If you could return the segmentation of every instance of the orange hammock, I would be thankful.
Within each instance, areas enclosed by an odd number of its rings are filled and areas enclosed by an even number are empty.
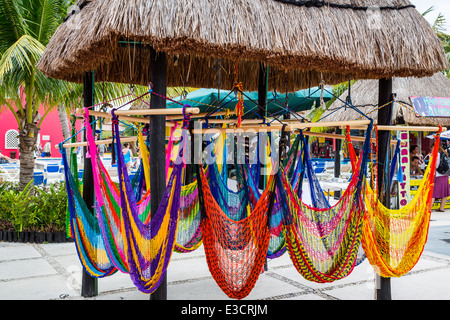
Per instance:
[[[202,212],[202,218],[201,227],[205,252],[209,269],[217,284],[228,297],[236,299],[241,299],[247,296],[253,288],[262,270],[269,246],[270,232],[268,226],[269,215],[274,201],[275,183],[274,177],[270,176],[265,190],[253,210],[248,209],[247,217],[236,222],[226,215],[213,197],[203,168],[198,165],[200,173],[199,193]]]
[[[424,174],[422,182],[415,196],[408,205],[398,210],[389,210],[379,201],[377,192],[373,190],[366,180],[363,194],[365,199],[365,214],[363,224],[362,246],[369,261],[379,275],[383,277],[399,277],[410,271],[418,261],[421,255],[427,239],[431,210],[436,167],[440,141],[440,131],[436,137],[436,141],[428,167]]]

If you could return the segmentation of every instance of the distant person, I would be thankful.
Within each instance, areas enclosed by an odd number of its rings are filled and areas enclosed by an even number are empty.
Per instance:
[[[419,160],[419,165],[422,165],[424,161],[422,154],[420,153],[418,145],[412,145],[410,148],[410,155],[412,160],[412,157],[417,157]]]
[[[418,156],[414,156],[411,158],[410,171],[410,175],[413,176],[419,176],[423,175],[423,172],[420,167],[420,159]]]
[[[45,157],[51,157],[51,147],[50,142],[47,142],[44,146],[44,151]]]
[[[123,146],[122,152],[124,157],[124,161],[128,170],[132,169],[131,168],[134,164],[134,159],[133,154],[131,148],[131,144],[129,143],[124,143]]]
[[[136,169],[137,168],[138,168],[142,160],[142,154],[140,148],[137,149],[138,154],[138,158],[137,156],[133,164],[132,163],[132,167]]]
[[[441,199],[441,203],[439,209],[435,211],[441,212],[445,212],[445,206],[447,198],[450,194],[449,176],[440,173],[436,170],[434,187],[433,190],[432,203],[434,203],[435,199]],[[437,158],[436,167],[438,169],[440,162],[442,156],[448,156],[447,152],[446,152],[441,145]]]
[[[36,158],[43,157],[44,153],[44,151],[42,147],[39,142],[35,145],[34,151],[35,151]]]
[[[9,163],[13,161],[14,160],[9,157],[3,154],[2,153],[0,150],[0,164]]]
[[[102,159],[106,150],[106,146],[105,144],[101,144],[97,146],[99,156],[100,156]],[[98,134],[97,136],[97,140],[100,140],[100,136]]]

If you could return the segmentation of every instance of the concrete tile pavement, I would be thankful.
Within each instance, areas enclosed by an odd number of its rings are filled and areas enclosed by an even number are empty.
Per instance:
[[[27,244],[0,242],[0,300],[149,300],[149,296],[138,291],[127,274],[117,273],[112,276],[98,280],[98,296],[91,298],[80,297],[81,285],[81,266],[73,243]],[[327,284],[320,284],[307,281],[296,271],[287,254],[268,262],[269,270],[261,274],[253,290],[245,300],[374,300],[375,274],[367,260],[355,268],[349,276],[341,280]],[[428,241],[419,263],[406,276],[391,279],[392,300],[450,300],[450,235],[450,210],[444,213],[432,212]],[[198,300],[230,300],[217,286],[208,269],[204,252],[202,247],[192,253],[180,254],[174,252],[167,274],[169,300],[193,301]]]

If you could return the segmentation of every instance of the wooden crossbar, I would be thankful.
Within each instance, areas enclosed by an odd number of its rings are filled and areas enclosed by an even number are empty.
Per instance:
[[[405,131],[426,132],[438,132],[440,127],[436,126],[397,126],[379,125],[377,127],[379,131]],[[359,126],[357,127],[353,127],[353,129],[367,130],[367,126]],[[447,131],[447,127],[443,127],[441,132]],[[341,128],[345,128],[345,126],[341,126]]]
[[[312,136],[319,137],[337,139],[344,140],[345,138],[345,136],[343,135],[328,133],[312,132],[308,131],[304,131],[303,134],[308,136]],[[361,136],[350,136],[350,139],[353,141],[359,141],[363,142],[365,141],[365,137]],[[392,145],[396,145],[397,144],[397,140],[395,139],[391,139],[391,143]],[[375,141],[375,139],[371,139],[374,141]]]
[[[149,109],[127,110],[116,110],[115,113],[118,116],[123,115],[121,116],[142,115],[182,115],[183,113],[183,108],[164,108],[160,109]],[[200,109],[195,107],[193,108],[186,108],[185,111],[188,114],[198,114],[200,113]],[[77,113],[82,114],[84,114],[84,109],[79,108],[81,109],[77,109]],[[89,114],[92,114],[93,111],[89,111]]]
[[[239,128],[220,128],[198,129],[194,129],[193,133],[199,134],[206,132],[211,132],[211,130],[216,130],[216,132],[232,133],[235,132],[237,133],[252,130],[259,132],[262,131],[282,131],[283,125],[278,124],[269,126],[265,125],[256,125],[243,122],[243,125]],[[317,127],[336,127],[344,125],[352,127],[366,125],[370,124],[370,120],[355,120],[357,121],[337,122],[322,122],[306,123],[286,124],[285,131],[293,131],[299,129],[303,129]]]
[[[88,144],[85,140],[84,142],[69,143],[65,143],[61,146],[64,148],[66,148],[83,147],[88,145]],[[105,139],[103,140],[96,140],[95,143],[96,145],[109,144],[113,143],[113,139]],[[124,137],[120,139],[122,143],[123,142],[132,142],[136,141],[138,137],[137,136],[133,136],[131,137]],[[59,147],[58,145],[55,147]]]
[[[218,116],[225,116],[227,115],[227,111],[219,111],[212,113],[206,112],[195,114],[194,113],[191,117],[192,119],[197,118],[203,118],[207,116],[213,117]],[[177,116],[172,116],[171,119],[176,120],[181,120],[184,118]],[[237,111],[233,110],[229,110],[228,113],[228,115],[235,115]],[[213,120],[212,118],[211,120]],[[226,120],[225,118],[224,120]]]
[[[150,119],[149,118],[145,118],[135,117],[131,116],[119,115],[119,118],[123,121],[125,121],[137,123],[150,123]],[[89,115],[92,116],[108,118],[112,118],[111,114],[107,112],[93,111],[89,111]],[[174,123],[170,121],[166,121],[166,126],[168,127],[172,127],[176,125]],[[84,115],[84,109],[83,111],[82,115],[83,113]],[[79,109],[77,110],[81,110],[83,109]]]

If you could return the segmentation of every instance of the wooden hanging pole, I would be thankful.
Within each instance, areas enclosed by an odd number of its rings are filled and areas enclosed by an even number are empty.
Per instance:
[[[150,123],[150,119],[148,118],[141,118],[130,116],[126,116],[123,115],[119,116],[122,121],[125,121],[137,123]],[[89,113],[90,116],[93,116],[107,118],[111,119],[112,117],[111,113],[90,110]],[[166,127],[174,127],[175,123],[170,121],[166,121]],[[85,114],[84,113],[84,110],[78,108],[77,113],[79,109],[83,111],[81,114]]]
[[[436,126],[407,126],[385,125],[377,125],[378,131],[403,131],[424,132],[438,132],[440,127]],[[351,127],[354,129],[359,129],[363,130],[367,129],[367,126],[359,126],[357,127]],[[444,127],[443,126],[442,131],[446,131],[447,129],[448,128]],[[341,126],[342,129],[346,126]]]
[[[343,125],[352,127],[357,126],[369,125],[370,124],[370,120],[357,120],[353,121],[333,122],[319,122],[305,123],[301,123],[287,124],[286,128],[284,129],[292,131],[294,129],[304,129],[308,128],[327,127],[334,127],[341,126]],[[283,129],[283,125],[281,125],[277,124],[277,125],[253,127],[256,129],[257,128],[276,128],[279,130]],[[249,126],[244,128],[246,128],[246,129],[251,127]]]
[[[417,126],[399,126],[381,125],[377,125],[378,130],[381,131],[405,131],[426,132],[438,132],[440,127],[436,126],[423,126],[425,127]],[[447,128],[442,128],[443,132],[447,130]]]
[[[370,120],[354,120],[356,121],[333,122],[324,122],[306,123],[286,124],[285,131],[291,131],[299,129],[303,129],[317,127],[335,127],[343,125],[352,127],[366,125],[370,124]],[[217,132],[231,133],[235,132],[237,133],[241,132],[244,133],[248,130],[261,131],[281,131],[284,126],[279,124],[270,126],[264,125],[245,125],[245,121],[240,128],[218,128],[198,129],[194,129],[195,133],[199,133],[212,132],[211,130],[215,130]]]
[[[226,111],[218,111],[213,113],[205,112],[200,113],[191,115],[191,119],[196,118],[212,117],[219,116],[234,115],[236,114],[235,110],[229,110],[228,112]],[[178,116],[174,116],[170,118],[174,120],[182,120],[183,118]],[[210,121],[214,119],[209,120]]]
[[[84,142],[66,143],[61,146],[64,148],[68,148],[83,147],[88,145],[88,144],[85,140]],[[110,144],[114,142],[113,139],[105,139],[103,140],[96,140],[95,143],[97,145]],[[137,136],[133,136],[131,137],[122,137],[120,138],[121,142],[133,142],[137,140]],[[55,146],[58,147],[58,145]]]
[[[237,119],[208,119],[207,121],[205,120],[201,120],[199,121],[204,123],[207,122],[211,124],[224,124],[237,125]],[[242,120],[241,123],[242,125],[249,124],[258,124],[262,125],[264,124],[263,120],[257,119],[245,119],[247,120]]]
[[[156,115],[182,115],[183,113],[183,108],[169,108],[165,109],[163,108],[159,108],[157,109],[150,109],[128,110],[116,110],[114,115],[121,116],[141,115],[143,116]],[[190,114],[198,114],[200,113],[200,109],[195,107],[194,108],[190,107],[192,108],[187,108],[185,109],[185,113]],[[77,109],[77,113],[81,114],[85,114],[83,109]],[[88,112],[91,114],[91,111]]]
[[[303,131],[303,134],[306,136],[311,136],[327,138],[343,140],[345,140],[345,136],[337,134],[327,133],[323,133],[307,131]],[[365,141],[365,137],[361,136],[350,136],[351,140],[354,141],[359,141],[363,142]],[[392,140],[391,143],[392,145],[396,145],[397,144],[397,140]],[[376,139],[371,139],[374,140]]]

